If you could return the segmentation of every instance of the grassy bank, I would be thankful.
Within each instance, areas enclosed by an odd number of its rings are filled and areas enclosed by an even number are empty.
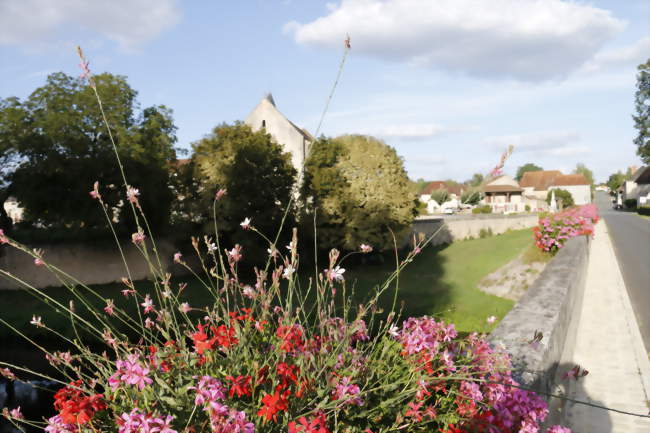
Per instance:
[[[445,246],[425,248],[399,276],[398,307],[403,306],[403,316],[433,315],[455,324],[462,331],[488,331],[485,318],[492,315],[502,318],[513,305],[512,301],[483,293],[477,289],[478,282],[485,276],[512,260],[526,249],[532,242],[530,229],[526,229],[480,239],[461,241]],[[42,316],[44,322],[58,329],[70,332],[68,317],[56,314],[53,304],[45,304],[25,291],[1,291],[0,296],[0,317],[31,336],[37,335],[42,331],[28,324],[33,315]],[[354,289],[356,301],[362,302],[374,293],[378,285],[385,281],[396,266],[388,255],[384,263],[346,266],[346,280],[349,287]],[[137,315],[134,302],[125,300],[120,292],[124,287],[120,284],[111,284],[91,287],[102,296],[115,300],[116,305]],[[213,297],[196,282],[188,281],[188,287],[181,296],[193,306],[203,306]],[[48,288],[47,294],[67,306],[71,295],[66,288]],[[379,301],[385,310],[390,308],[393,301],[394,289],[390,289]],[[13,332],[0,324],[0,338],[13,337]],[[135,284],[142,293],[151,292],[148,281]],[[93,303],[101,308],[105,305],[97,298]]]

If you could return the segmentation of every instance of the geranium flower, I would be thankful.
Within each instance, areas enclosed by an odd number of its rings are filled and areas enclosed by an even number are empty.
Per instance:
[[[272,421],[277,422],[277,413],[283,411],[287,411],[288,405],[287,397],[290,392],[288,390],[282,393],[278,389],[272,394],[265,394],[262,399],[263,406],[258,410],[257,415],[266,419],[266,421]]]
[[[325,415],[321,413],[314,416],[309,420],[304,416],[299,418],[297,423],[294,421],[289,422],[288,427],[289,433],[330,433],[326,426],[326,422]]]
[[[251,376],[248,375],[244,376],[241,375],[236,377],[230,376],[226,376],[226,380],[233,382],[229,390],[229,397],[232,398],[235,394],[239,397],[251,395]]]

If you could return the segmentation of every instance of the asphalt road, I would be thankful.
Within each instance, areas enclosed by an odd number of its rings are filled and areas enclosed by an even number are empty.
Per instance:
[[[599,209],[599,213],[606,221],[614,248],[643,339],[646,351],[650,353],[650,220],[639,217],[636,213],[613,210],[610,196],[603,192],[596,192],[595,201]]]

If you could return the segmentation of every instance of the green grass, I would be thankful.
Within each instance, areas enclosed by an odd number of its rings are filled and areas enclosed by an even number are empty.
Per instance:
[[[514,306],[512,301],[483,293],[477,289],[479,280],[517,257],[532,243],[531,230],[525,229],[480,239],[461,241],[445,246],[425,248],[400,275],[397,308],[403,307],[403,316],[433,315],[453,323],[462,331],[489,331],[485,318],[492,315],[500,319]],[[44,322],[68,335],[72,334],[67,316],[58,315],[52,306],[46,304],[23,290],[0,291],[0,317],[31,337],[48,335],[28,323],[33,315],[42,316]],[[347,286],[354,291],[354,299],[358,302],[366,301],[395,268],[395,261],[387,258],[382,264],[345,264]],[[178,281],[188,281],[188,286],[181,298],[196,307],[203,307],[211,301],[212,295],[196,281],[191,281],[187,278],[179,278]],[[118,307],[127,309],[131,315],[137,315],[134,302],[125,300],[119,291],[125,287],[119,283],[91,287],[104,297],[113,299]],[[72,297],[67,288],[47,288],[46,293],[66,305]],[[380,300],[380,305],[386,312],[392,306],[394,292],[391,288]],[[136,282],[136,286],[141,293],[153,293],[150,282]],[[0,339],[13,337],[13,331],[0,324]],[[92,303],[101,309],[105,304],[98,299]],[[84,308],[77,303],[77,309],[81,314]]]

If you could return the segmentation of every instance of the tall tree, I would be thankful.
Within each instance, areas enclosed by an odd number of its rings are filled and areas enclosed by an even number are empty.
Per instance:
[[[315,216],[319,248],[323,249],[336,248],[355,251],[361,243],[371,244],[377,251],[393,248],[393,232],[399,241],[409,227],[416,213],[416,198],[409,186],[409,181],[402,161],[392,147],[373,137],[358,135],[349,135],[331,139],[322,139],[314,144],[306,163],[303,195],[307,204],[303,222],[313,222]]]
[[[276,143],[264,129],[254,132],[245,123],[237,122],[232,125],[222,124],[214,128],[210,135],[192,144],[194,151],[193,162],[196,166],[195,178],[201,182],[202,198],[206,231],[214,233],[212,221],[212,204],[216,192],[221,189],[227,189],[227,198],[218,202],[217,224],[220,231],[225,235],[228,242],[242,244],[252,255],[254,260],[261,258],[268,248],[248,233],[243,234],[239,224],[246,218],[251,218],[253,226],[272,240],[280,229],[290,229],[293,223],[291,219],[292,211],[287,214],[289,221],[283,221],[292,197],[293,188],[297,173],[290,161],[290,154],[284,152],[282,146]]]
[[[473,174],[472,178],[465,183],[469,185],[469,186],[476,187],[480,186],[483,183],[484,179],[484,175],[480,173],[476,173],[474,174]]]
[[[635,93],[635,107],[636,115],[633,116],[635,127],[638,131],[638,134],[634,141],[637,146],[637,153],[646,164],[650,164],[650,57],[646,62],[638,66],[637,83],[637,89]]]
[[[524,173],[532,171],[539,171],[543,170],[543,168],[533,163],[527,163],[518,168],[517,171],[515,179],[520,182],[523,177]]]
[[[93,91],[80,80],[60,72],[49,75],[45,85],[37,89],[23,102],[11,97],[0,104],[0,149],[10,149],[15,165],[4,177],[11,191],[25,209],[25,220],[48,227],[62,227],[76,229],[105,226],[104,215],[87,195],[94,181],[99,180],[103,186],[102,195],[119,225],[130,225],[129,213],[121,212],[125,202],[125,186],[116,162],[114,151]],[[168,162],[175,158],[175,129],[170,110],[163,106],[150,107],[137,115],[137,92],[130,87],[124,77],[107,74],[95,75],[97,90],[102,99],[107,119],[130,184],[141,191],[140,202],[154,227],[166,224],[171,195],[166,185],[168,181]]]
[[[582,174],[592,187],[594,186],[594,178],[593,173],[589,168],[588,169],[584,163],[578,163],[573,171],[574,174]]]
[[[626,179],[626,175],[619,171],[618,172],[611,174],[608,179],[607,183],[606,183],[611,192],[615,192],[619,188],[622,186]]]

